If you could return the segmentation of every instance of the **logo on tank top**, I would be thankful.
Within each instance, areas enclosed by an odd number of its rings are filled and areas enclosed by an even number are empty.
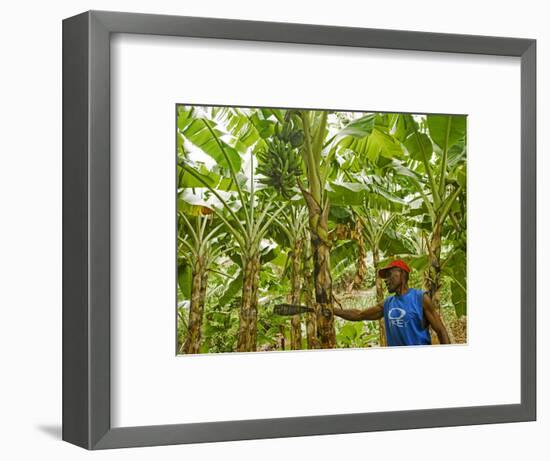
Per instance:
[[[408,320],[404,320],[405,315],[406,317],[406,311],[403,309],[398,307],[394,307],[389,310],[388,314],[388,318],[390,325],[399,327],[403,327],[407,324]]]

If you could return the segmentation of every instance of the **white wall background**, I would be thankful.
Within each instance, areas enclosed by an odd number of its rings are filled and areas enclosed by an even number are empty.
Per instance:
[[[543,2],[463,1],[449,5],[436,1],[419,0],[415,2],[399,0],[369,4],[363,1],[316,1],[276,0],[268,2],[208,0],[200,2],[125,0],[97,1],[74,0],[54,3],[22,1],[3,7],[0,40],[2,64],[0,75],[0,211],[2,218],[0,229],[0,343],[1,356],[0,403],[0,458],[11,460],[41,458],[77,460],[93,456],[97,459],[236,459],[289,460],[307,456],[318,460],[333,459],[340,456],[383,459],[443,457],[449,460],[467,460],[488,457],[501,460],[515,460],[519,458],[545,459],[550,451],[546,442],[550,427],[549,380],[550,376],[549,339],[542,327],[550,320],[543,298],[544,280],[550,271],[542,262],[550,257],[550,246],[543,238],[550,224],[549,210],[545,207],[550,191],[542,179],[550,174],[548,159],[543,154],[550,146],[543,127],[548,126],[549,97],[545,87],[550,59],[547,49],[550,38]],[[539,391],[538,422],[511,424],[403,431],[120,450],[90,453],[61,441],[61,19],[89,9],[96,9],[264,20],[536,38],[538,42],[539,119],[538,230],[539,331],[538,380]],[[503,133],[507,120],[503,117]]]

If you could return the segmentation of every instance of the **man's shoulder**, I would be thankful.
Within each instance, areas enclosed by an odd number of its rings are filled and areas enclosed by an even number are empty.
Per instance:
[[[410,289],[417,295],[422,298],[425,295],[429,295],[429,293],[427,290],[415,288]]]
[[[416,298],[418,299],[418,303],[420,308],[424,309],[431,300],[430,293],[429,291],[422,289],[415,289],[415,290],[417,294]]]

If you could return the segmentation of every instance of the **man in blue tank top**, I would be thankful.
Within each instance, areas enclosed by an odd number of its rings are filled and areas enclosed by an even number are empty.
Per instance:
[[[389,346],[425,345],[432,344],[428,326],[432,327],[436,333],[441,344],[449,344],[450,340],[445,327],[434,307],[429,295],[421,290],[409,288],[408,281],[410,270],[409,266],[402,260],[394,260],[378,271],[378,276],[384,279],[386,287],[390,293],[395,293],[374,307],[364,310],[334,308],[334,314],[347,320],[355,321],[384,319],[388,347]]]

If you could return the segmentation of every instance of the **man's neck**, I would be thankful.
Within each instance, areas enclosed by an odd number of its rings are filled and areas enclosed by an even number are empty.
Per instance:
[[[396,290],[396,295],[401,296],[402,296],[407,293],[408,289],[409,289],[407,284],[404,285]]]

